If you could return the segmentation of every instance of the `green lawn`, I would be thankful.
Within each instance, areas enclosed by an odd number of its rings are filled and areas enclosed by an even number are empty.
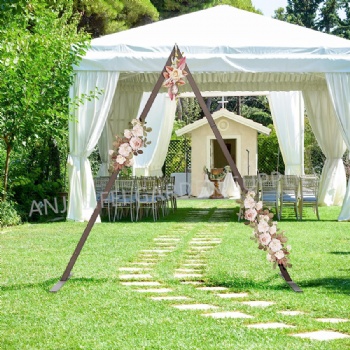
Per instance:
[[[292,213],[278,224],[279,228],[285,231],[292,247],[291,260],[293,267],[288,271],[305,293],[294,293],[267,261],[265,252],[260,251],[250,237],[252,229],[237,220],[237,207],[235,202],[227,200],[179,200],[178,211],[159,221],[104,223],[95,225],[73,270],[73,276],[58,293],[49,293],[50,288],[59,280],[87,223],[68,222],[24,225],[1,230],[0,349],[9,350],[36,349],[167,349],[171,350],[184,349],[350,349],[350,338],[328,341],[307,340],[291,336],[291,334],[321,330],[330,330],[350,335],[350,323],[321,323],[316,318],[350,318],[350,222],[336,222],[340,207],[320,208],[321,221],[317,221],[311,208],[305,214],[305,221],[296,222]],[[155,280],[174,291],[167,294],[191,297],[191,301],[155,301],[150,299],[150,294],[135,292],[135,287],[121,285],[119,268],[132,266],[136,262],[142,261],[140,250],[155,249],[155,238],[162,236],[180,238],[174,250],[158,259],[151,272]],[[173,273],[188,259],[189,241],[204,233],[220,238],[222,242],[203,256],[202,261],[207,264],[201,271],[205,285],[227,287],[229,292],[247,292],[249,296],[239,299],[221,299],[214,292],[197,290],[195,286],[181,284]],[[248,319],[217,319],[201,316],[211,311],[186,311],[175,309],[172,304],[204,303],[218,306],[217,311],[240,311],[255,317]],[[263,322],[283,322],[295,328],[261,330],[246,328],[247,325]],[[271,306],[262,308],[245,305],[240,302],[250,300],[263,300],[276,302]],[[302,310],[304,315],[288,316],[280,314],[281,310]],[[232,216],[215,216],[220,209],[232,209]]]

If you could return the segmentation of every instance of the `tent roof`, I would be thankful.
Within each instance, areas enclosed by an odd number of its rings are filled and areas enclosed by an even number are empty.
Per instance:
[[[211,114],[213,118],[216,122],[216,120],[223,117],[256,130],[257,131],[264,134],[269,135],[272,130],[268,128],[259,123],[255,122],[251,120],[231,112],[224,108],[223,108]],[[208,124],[207,118],[203,118],[196,121],[176,131],[177,136],[179,136],[190,133],[195,130],[204,125]]]
[[[185,55],[190,69],[192,73],[223,72],[242,72],[246,73],[269,72],[289,72],[293,73],[306,72],[350,72],[350,41],[348,40],[242,10],[226,5],[220,5],[208,9],[157,22],[151,24],[106,36],[92,40],[92,45],[76,70],[101,70],[125,72],[160,72],[175,43]]]

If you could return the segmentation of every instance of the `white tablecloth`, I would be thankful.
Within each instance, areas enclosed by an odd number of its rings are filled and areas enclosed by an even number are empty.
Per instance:
[[[224,197],[225,198],[229,198],[236,199],[240,198],[240,190],[239,188],[234,181],[233,177],[231,173],[228,173],[225,177],[224,181],[220,182],[219,183],[219,188],[221,193]],[[200,193],[197,198],[208,198],[213,194],[214,190],[214,183],[209,180],[208,175],[205,175],[205,181]]]

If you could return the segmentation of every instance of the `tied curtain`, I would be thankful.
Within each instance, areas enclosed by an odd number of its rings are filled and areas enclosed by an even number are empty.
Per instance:
[[[319,204],[328,206],[333,205],[342,205],[346,188],[346,176],[344,167],[342,157],[346,149],[338,124],[332,102],[327,90],[319,91],[310,91],[308,90],[303,92],[303,95],[309,121],[317,141],[322,151],[327,158],[323,167],[319,192]]]
[[[88,157],[94,149],[100,137],[108,115],[119,77],[119,72],[89,71],[82,71],[77,73],[73,84],[70,89],[70,96],[73,101],[75,96],[79,97],[83,94],[89,95],[96,88],[103,93],[96,98],[87,100],[72,111],[72,117],[69,123],[69,144],[70,152],[68,156],[69,192],[67,215],[67,219],[78,221],[87,221],[91,216],[93,211],[96,206],[96,199],[93,180],[90,163]]]
[[[283,92],[278,91],[272,92],[268,95],[268,97],[272,116],[281,151],[285,165],[285,175],[300,175],[304,174],[304,108],[304,104],[301,92],[297,91]]]
[[[148,133],[147,140],[151,141],[151,144],[142,149],[144,153],[135,157],[133,171],[135,176],[162,176],[162,169],[166,156],[171,137],[175,117],[176,105],[176,101],[169,98],[167,93],[159,93],[156,97],[149,112],[145,120],[147,127],[152,128],[152,131]],[[148,100],[150,93],[144,93],[141,102],[139,112],[139,116]]]
[[[327,84],[329,92],[336,114],[336,118],[344,141],[348,149],[350,149],[350,73],[326,73]],[[350,221],[350,182],[349,180],[342,207],[341,212],[338,218],[339,221]]]

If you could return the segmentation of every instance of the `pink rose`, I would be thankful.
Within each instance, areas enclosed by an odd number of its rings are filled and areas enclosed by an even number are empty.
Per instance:
[[[282,249],[282,245],[280,241],[277,239],[272,239],[269,245],[269,249],[270,247],[271,251],[276,252],[280,251]]]
[[[129,142],[131,147],[134,150],[138,150],[141,146],[142,148],[143,142],[140,138],[136,137],[132,137]]]
[[[257,215],[257,213],[255,209],[250,208],[245,211],[245,219],[250,221],[250,222],[254,221]]]
[[[253,198],[248,196],[247,196],[244,201],[244,207],[247,208],[253,208],[255,206],[255,202]]]
[[[270,254],[267,254],[267,260],[270,262],[274,262],[275,261],[275,257]]]
[[[256,203],[256,210],[258,210],[258,211],[262,209],[263,206],[262,201],[260,201]]]
[[[271,237],[269,233],[264,233],[259,235],[259,243],[265,246],[267,246],[271,241]]]
[[[129,144],[128,143],[124,143],[120,145],[118,152],[119,154],[125,157],[128,157],[132,151],[132,150]]]
[[[269,231],[269,226],[267,222],[263,220],[259,222],[258,226],[258,230],[259,232],[263,232],[264,233]]]
[[[276,233],[277,232],[277,228],[276,225],[272,225],[269,230],[270,234],[272,235]]]

